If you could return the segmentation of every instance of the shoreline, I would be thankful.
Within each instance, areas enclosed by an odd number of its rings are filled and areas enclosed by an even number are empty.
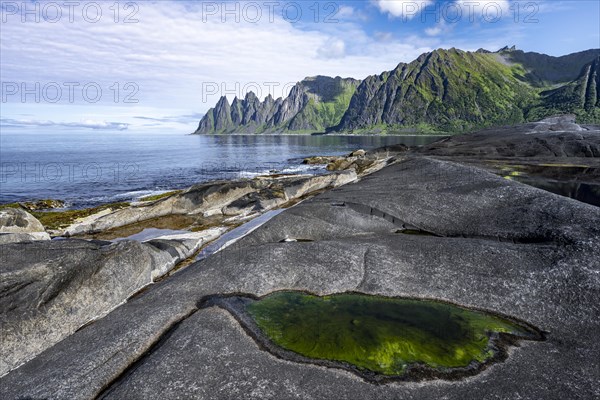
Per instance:
[[[342,134],[344,133],[336,134],[326,134],[300,133],[296,134],[290,133],[280,133],[266,134],[262,133],[258,134],[246,133],[223,133],[219,134],[217,133],[203,134],[191,133],[185,135],[200,136],[215,136],[219,137],[230,136],[240,136],[273,137],[281,136],[306,137],[446,137],[464,134],[465,133],[449,133],[445,134],[441,133],[429,134]]]
[[[6,178],[0,198],[2,204],[54,198],[68,201],[70,209],[86,208],[111,202],[130,201],[139,196],[151,195],[158,190],[172,190],[183,189],[200,182],[224,179],[228,180],[265,174],[272,169],[286,173],[320,173],[320,171],[305,171],[300,163],[303,158],[315,155],[341,155],[359,148],[370,149],[400,142],[410,145],[437,141],[439,137],[420,137],[344,136],[324,138],[309,136],[291,137],[295,135],[261,137],[244,135],[235,136],[163,135],[156,142],[138,135],[129,135],[124,140],[126,151],[109,135],[90,137],[78,135],[74,143],[91,147],[86,156],[80,152],[66,153],[69,139],[67,134],[25,135],[11,140],[11,147],[2,148],[2,159],[8,164],[5,168]],[[48,151],[27,153],[26,150],[35,142],[48,143]]]
[[[234,181],[221,181],[197,184],[178,192],[167,192],[165,197],[134,203],[121,203],[112,208],[110,204],[82,211],[48,212],[27,212],[21,208],[6,208],[0,211],[0,216],[8,225],[1,235],[3,249],[15,249],[15,263],[25,265],[38,257],[44,262],[47,251],[53,254],[78,279],[61,282],[63,290],[73,289],[75,298],[84,297],[80,301],[87,301],[86,292],[70,286],[80,280],[87,281],[88,267],[82,268],[70,257],[83,257],[90,252],[99,255],[92,261],[94,270],[102,270],[99,281],[92,279],[88,285],[100,285],[96,290],[105,291],[105,301],[66,315],[61,310],[68,309],[70,305],[61,305],[58,312],[36,309],[34,318],[49,322],[54,332],[49,337],[20,323],[21,316],[18,312],[8,325],[16,333],[7,340],[5,361],[0,367],[0,376],[8,373],[63,339],[72,335],[84,326],[93,327],[97,320],[137,299],[136,295],[155,283],[168,284],[174,276],[184,272],[197,261],[207,259],[245,237],[281,212],[323,192],[358,180],[358,177],[382,168],[392,160],[388,149],[383,157],[376,150],[373,155],[362,151],[360,157],[350,155],[340,158],[352,161],[343,168],[320,175],[257,176],[253,178]],[[116,273],[121,275],[123,290],[113,290],[108,283]],[[135,271],[124,271],[121,266],[122,261]],[[49,271],[50,279],[60,278],[55,275],[61,271]],[[61,299],[69,304],[72,298]],[[36,272],[25,266],[25,271]],[[40,296],[37,291],[30,296]],[[360,160],[363,165],[354,164]]]
[[[178,379],[173,397],[206,397],[203,388],[223,388],[223,378],[256,388],[256,378],[279,399],[290,393],[281,391],[283,382],[305,390],[306,397],[331,398],[332,381],[336,397],[377,399],[385,389],[393,397],[402,397],[410,389],[416,398],[470,398],[475,391],[494,397],[518,392],[537,398],[547,398],[549,381],[592,395],[597,385],[594,374],[565,374],[565,366],[597,366],[598,342],[587,334],[594,329],[597,286],[600,208],[503,178],[487,169],[490,159],[517,162],[524,157],[541,165],[579,165],[588,152],[600,156],[600,129],[594,132],[539,132],[519,125],[510,132],[459,137],[423,148],[391,146],[330,161],[328,165],[349,169],[318,177],[264,179],[195,186],[181,193],[94,217],[71,226],[67,240],[31,240],[1,245],[15,290],[6,294],[15,307],[6,313],[6,338],[0,375],[9,397],[106,397],[123,398],[150,397]],[[413,375],[423,383],[371,383],[350,370],[287,356],[284,362],[261,347],[232,314],[218,307],[203,308],[202,300],[233,293],[259,297],[281,290],[306,292],[321,296],[350,292],[387,297],[430,299],[510,317],[539,329],[546,342],[525,342],[507,352],[507,361],[487,370],[478,378],[456,377],[460,383],[442,382],[426,370]],[[224,230],[206,225],[283,207],[292,199],[297,203],[223,249],[177,270],[178,263],[224,234]],[[146,242],[78,239],[83,236],[133,222],[143,220],[158,229],[166,222],[198,227],[202,232],[158,237]],[[57,294],[48,300],[45,287]],[[564,397],[573,397],[574,390],[568,389]],[[135,288],[147,287],[128,298]]]
[[[326,173],[325,166],[321,168],[307,168],[307,171],[303,173],[284,173],[278,172],[262,174],[246,170],[237,172],[238,175],[249,175],[229,178],[217,179],[212,179],[204,181],[198,181],[192,184],[179,187],[156,190],[148,189],[144,189],[134,190],[137,192],[149,192],[144,195],[127,199],[126,195],[132,191],[123,192],[112,195],[113,201],[107,201],[91,202],[92,198],[88,200],[90,206],[81,206],[75,207],[71,205],[74,200],[67,199],[47,198],[39,198],[31,197],[24,200],[5,202],[0,202],[0,209],[20,206],[28,211],[30,210],[27,206],[23,207],[22,204],[31,204],[50,201],[61,202],[66,207],[55,207],[38,209],[40,212],[65,211],[72,211],[85,210],[109,205],[119,203],[128,203],[132,204],[147,201],[157,200],[167,194],[184,191],[192,186],[202,184],[216,184],[224,182],[236,182],[258,178],[273,178],[285,176],[293,177],[308,176],[318,176]],[[306,165],[308,164],[291,164],[283,170]],[[319,171],[319,173],[310,173],[310,170]]]
[[[351,159],[350,163],[328,170],[323,162],[308,162],[312,157],[304,158],[302,163],[291,164],[280,170],[255,172],[241,171],[230,179],[220,179],[201,181],[181,189],[156,191],[127,201],[117,201],[101,202],[91,207],[74,207],[66,201],[45,199],[26,202],[16,202],[0,205],[0,209],[16,208],[31,212],[35,218],[39,219],[52,237],[90,237],[100,239],[110,239],[114,237],[128,237],[149,228],[196,231],[217,225],[235,223],[235,217],[244,217],[283,207],[331,185],[335,186],[357,178],[352,166],[359,158],[351,156],[354,152],[349,155],[323,157],[329,159]],[[377,154],[365,162],[371,167],[390,157],[387,153],[382,159]],[[30,206],[41,203],[57,205],[50,208]],[[202,210],[197,216],[193,209],[200,205]],[[227,193],[232,190],[240,193],[233,196]],[[196,191],[204,194],[197,199]],[[203,198],[208,195],[215,199]],[[286,173],[281,171],[296,171]]]

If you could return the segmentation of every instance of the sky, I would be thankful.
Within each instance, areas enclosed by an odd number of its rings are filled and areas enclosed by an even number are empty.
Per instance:
[[[527,1],[504,0],[488,1],[451,0],[277,1],[62,1],[1,1],[0,58],[1,101],[0,128],[3,133],[51,132],[87,132],[100,135],[104,132],[167,133],[179,134],[193,132],[203,114],[224,94],[230,101],[253,90],[259,97],[285,97],[292,85],[308,76],[321,75],[361,78],[395,68],[399,63],[412,61],[421,54],[437,48],[486,49],[493,51],[505,46],[559,56],[600,46],[600,1],[559,0]]]

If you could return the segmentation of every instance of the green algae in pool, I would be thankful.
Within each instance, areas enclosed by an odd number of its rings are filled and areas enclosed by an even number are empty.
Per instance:
[[[261,331],[278,346],[309,358],[349,363],[361,370],[366,370],[389,376],[401,376],[411,364],[423,364],[434,369],[442,369],[468,367],[474,360],[480,364],[493,357],[494,353],[490,344],[490,333],[501,332],[528,339],[534,338],[536,334],[527,327],[497,316],[436,301],[379,297],[357,294],[342,294],[320,297],[299,292],[284,291],[274,293],[247,305],[246,309]]]

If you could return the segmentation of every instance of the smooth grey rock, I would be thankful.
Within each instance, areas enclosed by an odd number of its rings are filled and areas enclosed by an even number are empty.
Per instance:
[[[350,155],[350,156],[355,157],[360,157],[365,155],[366,153],[366,151],[362,149],[358,149],[360,150],[353,151]]]
[[[357,179],[357,174],[353,171],[343,171],[338,173],[298,179],[284,186],[284,192],[287,199],[296,199],[312,192],[328,188],[333,188],[344,185]]]
[[[225,216],[232,216],[245,217],[252,214],[268,210],[284,204],[288,201],[283,190],[275,192],[271,190],[266,190],[264,191],[250,193],[236,200],[223,208],[220,212]]]
[[[587,130],[576,123],[576,115],[561,115],[543,119],[536,123],[534,128],[536,132],[559,131],[570,131],[574,132]]]
[[[64,235],[73,236],[84,234],[101,232],[113,228],[127,225],[154,218],[177,214],[201,214],[212,215],[219,212],[224,206],[245,195],[262,189],[268,186],[267,182],[256,180],[247,180],[232,182],[214,182],[195,185],[181,192],[169,197],[150,202],[139,203],[123,209],[95,214],[73,224],[64,230]]]
[[[45,232],[33,232],[29,233],[0,233],[0,244],[13,243],[40,240],[50,240],[49,234]]]
[[[328,162],[327,169],[331,171],[348,170],[352,170],[356,172],[359,177],[365,176],[377,171],[384,167],[401,159],[408,153],[408,147],[399,143],[398,145],[386,146],[365,152],[364,150],[359,150],[350,154],[345,157],[338,157],[334,158]]]
[[[493,128],[470,134],[454,136],[422,147],[416,150],[418,153],[433,156],[458,157],[476,157],[480,159],[515,158],[513,157],[528,158],[534,157],[539,161],[545,159],[568,158],[587,158],[591,161],[600,157],[600,126],[587,126],[585,130],[570,130],[570,124],[563,122],[554,123],[554,122],[547,123],[543,122],[533,123],[501,128]]]
[[[153,280],[166,274],[176,265],[180,262],[192,257],[201,247],[219,237],[229,229],[221,226],[197,232],[193,232],[174,234],[160,236],[144,242],[151,245],[164,252],[167,252],[172,258],[172,262],[165,264],[160,268],[153,270],[152,275]]]
[[[0,233],[24,233],[45,232],[43,225],[34,217],[24,210],[15,208],[6,208],[1,210],[0,211]]]
[[[42,224],[33,216],[24,210],[15,208],[5,208],[0,211],[0,244],[5,243],[13,243],[25,241],[42,240],[49,240],[50,236],[45,230]]]
[[[559,115],[546,118],[542,119],[539,123],[549,124],[570,123],[575,123],[576,121],[576,116],[572,114],[567,114],[565,115]]]
[[[594,398],[600,396],[600,385],[597,380],[600,324],[600,226],[600,209],[505,179],[481,170],[439,160],[418,158],[396,163],[357,182],[324,193],[283,212],[231,246],[165,280],[47,350],[0,380],[6,398],[140,398],[268,398],[369,399]],[[548,332],[547,342],[527,343],[511,351],[508,360],[470,378],[455,382],[439,381],[372,385],[345,371],[283,361],[258,348],[231,317],[224,310],[201,308],[203,298],[218,293],[246,293],[261,295],[284,289],[305,290],[319,294],[355,291],[374,294],[440,299],[511,315],[527,321]],[[397,234],[409,225],[438,236]],[[281,241],[286,238],[312,241]]]
[[[225,232],[227,228],[213,228],[206,231],[158,237],[145,243],[133,241],[122,241],[117,243],[77,240],[65,240],[7,245],[0,245],[1,263],[0,306],[2,326],[2,350],[0,354],[0,376],[73,333],[89,321],[100,318],[122,303],[131,295],[167,273],[178,263],[192,256],[202,245],[215,239]]]
[[[195,185],[177,194],[156,201],[136,204],[129,207],[114,211],[108,210],[92,215],[73,224],[65,229],[64,236],[74,236],[100,232],[154,218],[172,215],[198,214],[206,216],[221,215],[231,216],[236,215],[246,216],[253,211],[265,211],[318,190],[342,185],[356,179],[356,175],[349,170],[326,175],[292,177],[283,179],[271,178],[234,181],[213,182]],[[280,192],[279,196],[273,193]]]
[[[314,156],[303,159],[303,164],[314,165],[318,165],[320,164],[325,165],[340,158],[339,156]]]

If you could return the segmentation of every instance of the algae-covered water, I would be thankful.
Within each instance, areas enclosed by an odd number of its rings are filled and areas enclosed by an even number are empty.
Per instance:
[[[524,338],[532,338],[536,335],[525,326],[494,315],[468,309],[441,302],[420,300],[379,297],[357,294],[342,294],[320,297],[299,292],[286,291],[274,293],[247,305],[247,310],[262,332],[278,346],[310,358],[350,363],[360,369],[390,376],[402,375],[410,364],[420,363],[435,369],[468,367],[473,361],[481,363],[495,356],[490,344],[490,333],[495,332],[507,333]]]

